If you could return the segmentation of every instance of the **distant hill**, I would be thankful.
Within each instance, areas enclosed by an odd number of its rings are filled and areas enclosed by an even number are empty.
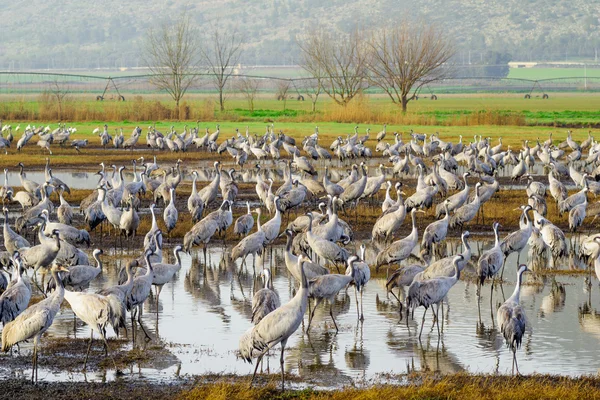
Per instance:
[[[220,29],[238,29],[246,40],[243,62],[247,64],[293,64],[297,59],[296,35],[322,26],[346,32],[357,23],[366,28],[375,28],[398,21],[405,16],[441,26],[456,39],[459,50],[456,61],[464,63],[480,63],[489,50],[510,55],[519,60],[560,60],[593,57],[600,46],[600,9],[596,1],[582,0],[419,0],[273,0],[261,1],[239,0],[206,1],[174,0],[103,0],[99,1],[83,0],[15,0],[0,2],[0,69],[121,67],[141,65],[139,50],[148,26],[159,23],[166,16],[175,18],[186,8],[201,30],[211,29],[217,22]]]

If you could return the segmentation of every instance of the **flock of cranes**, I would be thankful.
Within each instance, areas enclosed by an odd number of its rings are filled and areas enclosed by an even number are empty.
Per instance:
[[[445,299],[470,263],[474,262],[478,293],[487,281],[493,292],[494,282],[502,277],[507,257],[529,246],[528,264],[551,255],[553,268],[558,267],[570,244],[562,230],[552,222],[547,203],[548,193],[555,202],[559,214],[569,213],[569,230],[580,231],[585,218],[599,212],[587,200],[589,192],[600,194],[600,146],[591,136],[581,144],[574,141],[570,133],[563,144],[549,140],[531,147],[526,140],[521,150],[493,144],[489,138],[475,137],[471,143],[443,141],[438,134],[427,135],[410,132],[410,141],[404,142],[401,134],[394,133],[393,142],[386,142],[386,127],[377,135],[375,149],[381,160],[373,174],[367,163],[372,154],[369,134],[360,137],[357,130],[345,139],[337,137],[327,150],[317,129],[298,146],[294,138],[275,132],[271,124],[263,135],[237,132],[219,144],[220,127],[199,137],[197,128],[164,134],[149,126],[145,145],[154,150],[186,151],[194,146],[215,154],[229,154],[233,164],[243,168],[255,158],[253,189],[242,202],[241,170],[223,168],[226,160],[214,161],[212,180],[202,186],[198,171],[188,171],[179,159],[174,166],[159,165],[156,155],[147,163],[143,156],[132,160],[133,180],[126,183],[123,166],[101,166],[97,188],[75,208],[66,201],[71,188],[52,173],[49,157],[44,168],[44,183],[27,179],[27,165],[17,165],[21,188],[16,193],[8,183],[8,169],[4,170],[4,183],[0,188],[4,214],[2,266],[10,277],[1,274],[0,319],[3,324],[2,349],[7,352],[15,344],[32,338],[34,342],[32,380],[37,380],[37,349],[43,333],[50,327],[64,299],[71,305],[74,315],[90,327],[91,337],[84,363],[86,367],[94,332],[101,337],[108,356],[107,328],[127,334],[127,311],[131,317],[132,337],[138,322],[148,340],[152,338],[142,323],[143,306],[155,286],[156,303],[163,286],[173,280],[182,267],[180,253],[202,246],[205,264],[207,247],[231,229],[238,239],[226,255],[233,262],[241,260],[240,272],[246,267],[247,256],[252,256],[252,267],[280,237],[286,236],[285,266],[298,285],[295,296],[283,305],[272,285],[271,270],[260,268],[265,286],[252,297],[252,326],[240,337],[239,352],[246,361],[256,360],[254,375],[267,351],[281,344],[281,373],[284,386],[284,352],[288,340],[308,318],[305,329],[308,334],[316,310],[323,302],[329,306],[329,314],[337,332],[333,303],[338,293],[354,285],[357,319],[364,321],[363,293],[371,278],[371,267],[387,267],[386,289],[398,300],[400,319],[406,307],[406,322],[417,307],[424,307],[420,335],[430,306],[438,329]],[[126,264],[118,284],[93,293],[87,290],[103,270],[100,248],[92,251],[93,264],[82,247],[101,239],[106,228],[115,239],[125,237],[135,246],[135,235],[145,235],[137,258]],[[499,222],[485,221],[485,205],[501,187],[499,173],[510,170],[510,179],[525,182],[518,230],[501,237]],[[497,311],[497,324],[513,354],[513,366],[518,371],[516,356],[528,321],[518,299],[523,275],[530,268],[519,264],[515,292]],[[67,144],[73,129],[61,126],[54,130],[27,126],[16,148],[21,149],[35,135],[38,145],[50,151],[51,143]],[[494,244],[473,260],[467,228],[479,219],[494,231]],[[94,131],[100,138],[100,146],[133,149],[144,134],[138,126],[127,140],[121,131],[111,137],[107,125]],[[361,244],[351,226],[358,221],[359,207],[380,210],[369,236]],[[600,235],[579,236],[581,256],[593,261],[600,277]],[[438,250],[452,232],[462,237],[462,253],[444,254]],[[351,164],[348,176],[341,176],[328,161],[334,157]],[[6,149],[13,140],[13,129],[2,126],[0,145]],[[437,219],[420,232],[419,219],[430,209]],[[379,246],[375,260],[370,266],[365,254],[367,242]],[[147,232],[139,232],[142,212],[150,212],[151,226]],[[191,176],[191,192],[185,200],[180,186],[186,175]],[[193,224],[181,238],[172,236],[185,219]],[[163,240],[173,245],[174,263],[169,263],[167,254],[163,254]],[[7,205],[13,201],[21,205],[12,209],[17,215],[11,228]],[[36,290],[47,296],[43,301],[27,307]],[[50,281],[39,283],[39,271],[50,271]],[[80,151],[89,141],[72,140],[72,146]],[[549,172],[542,178],[533,171],[540,164]],[[275,184],[274,170],[283,170],[283,182]],[[408,236],[400,235],[409,217],[411,227]],[[566,184],[582,188],[569,197]],[[245,210],[234,222],[234,207]],[[27,235],[31,228],[37,228],[37,234]]]

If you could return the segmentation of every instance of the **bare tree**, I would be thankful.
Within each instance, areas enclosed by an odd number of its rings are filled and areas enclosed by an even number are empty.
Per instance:
[[[303,39],[298,41],[302,54],[301,65],[312,76],[320,79],[322,90],[339,105],[346,106],[365,86],[365,80],[367,69],[367,49],[363,39],[362,31],[356,30],[347,35],[334,35],[321,31],[316,31],[310,34]]]
[[[249,78],[245,77],[238,80],[237,85],[239,91],[243,93],[246,98],[250,112],[254,112],[254,102],[260,83],[258,79]]]
[[[322,76],[310,78],[297,80],[293,82],[297,92],[306,94],[311,100],[311,112],[314,113],[316,112],[316,104],[319,97],[323,90],[322,81]]]
[[[242,51],[242,41],[236,30],[220,32],[218,28],[213,27],[207,40],[210,45],[206,48],[201,49],[202,58],[212,76],[214,85],[219,92],[219,98],[220,110],[224,111],[225,100],[224,93],[227,83],[234,71],[234,67],[238,64]]]
[[[58,107],[58,119],[62,120],[63,105],[67,101],[69,97],[70,91],[69,87],[63,82],[59,81],[58,79],[54,79],[49,85],[46,92],[49,97],[54,101],[55,101]]]
[[[286,107],[287,95],[290,88],[291,88],[292,80],[282,79],[278,80],[276,85],[277,89],[277,99],[283,101],[283,108],[285,111]]]
[[[447,77],[450,70],[444,66],[454,54],[454,47],[446,34],[432,25],[404,21],[398,25],[390,28],[384,28],[373,34],[369,42],[370,54],[368,67],[370,82],[379,87],[387,93],[394,103],[402,106],[402,111],[406,112],[408,102],[413,99],[422,86]]]
[[[180,101],[195,80],[199,62],[199,50],[198,33],[192,25],[188,16],[184,13],[176,23],[164,23],[157,28],[149,28],[144,53],[144,59],[152,75],[149,82],[168,93],[176,103],[176,113],[179,118],[179,107]]]

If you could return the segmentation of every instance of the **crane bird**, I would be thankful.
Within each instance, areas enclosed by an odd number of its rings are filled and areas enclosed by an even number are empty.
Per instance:
[[[527,319],[524,311],[520,304],[520,290],[522,282],[522,276],[524,272],[529,271],[525,264],[521,264],[518,269],[516,286],[512,295],[501,305],[497,311],[497,316],[498,324],[506,342],[507,347],[509,347],[513,353],[512,372],[514,375],[515,367],[518,375],[519,373],[516,357],[516,350],[521,346],[522,338],[524,334]]]
[[[246,236],[252,229],[254,225],[254,219],[251,211],[249,202],[247,200],[246,204],[247,208],[247,213],[242,215],[235,221],[234,228],[234,234],[236,234],[240,237]]]
[[[376,271],[378,271],[380,266],[387,265],[395,263],[399,263],[410,256],[414,248],[418,243],[418,232],[416,222],[416,212],[420,212],[424,213],[424,211],[413,208],[411,211],[412,225],[411,233],[406,237],[392,243],[378,254],[376,260]]]
[[[252,315],[251,320],[253,324],[257,324],[268,314],[278,308],[281,304],[278,294],[274,291],[271,279],[271,274],[270,269],[266,268],[261,272],[264,279],[264,287],[255,293],[252,300]]]
[[[352,265],[359,258],[355,255],[348,257],[348,274],[344,275],[340,274],[328,274],[319,276],[313,279],[309,283],[309,297],[317,300],[309,317],[309,321],[306,330],[308,333],[317,307],[325,300],[327,300],[330,306],[329,311],[337,333],[339,330],[333,314],[333,305],[335,298],[340,291],[348,286],[353,281],[355,271]]]
[[[493,227],[495,240],[493,248],[487,250],[482,253],[478,261],[477,269],[478,281],[481,286],[487,278],[493,278],[501,268],[504,262],[504,254],[500,245],[498,229],[501,225],[497,222],[494,222]]]
[[[458,264],[463,260],[463,256],[459,255],[453,258],[454,273],[451,277],[443,276],[421,281],[415,279],[411,284],[408,291],[407,300],[407,319],[409,309],[422,306],[426,309],[423,314],[419,338],[420,340],[425,320],[425,316],[428,309],[431,305],[436,305],[437,311],[432,310],[438,329],[438,336],[440,333],[439,322],[437,316],[440,304],[443,300],[452,286],[460,279],[460,272]]]
[[[479,189],[482,183],[478,182],[475,187],[475,195],[473,201],[462,206],[456,209],[453,215],[450,220],[450,228],[454,228],[457,226],[461,226],[461,231],[465,223],[467,223],[477,216],[479,209],[481,205],[479,194]]]
[[[308,282],[305,275],[303,265],[303,257],[299,255],[298,263],[302,278],[300,288],[289,302],[268,314],[256,325],[246,331],[239,340],[239,350],[242,357],[245,361],[251,363],[253,358],[257,358],[256,365],[252,378],[251,385],[254,381],[258,367],[263,357],[268,350],[281,343],[281,352],[280,361],[282,380],[282,390],[285,386],[284,355],[285,347],[289,338],[298,328],[302,322],[308,303]]]
[[[355,259],[350,262],[350,257],[348,261],[348,267],[345,275],[353,275],[353,280],[349,283],[355,287],[355,297],[357,309],[357,317],[362,321],[364,320],[363,305],[363,289],[370,279],[370,269],[365,260],[366,245],[363,243],[360,247],[360,259]],[[359,312],[357,292],[360,292],[360,312]]]
[[[522,212],[522,216],[525,221],[525,225],[518,230],[509,234],[502,240],[500,246],[506,258],[513,252],[517,252],[517,264],[519,264],[520,251],[526,246],[532,233],[532,222],[529,217],[528,212],[533,208],[529,205],[521,206]]]
[[[170,233],[174,228],[177,223],[178,219],[178,213],[177,209],[175,205],[175,189],[170,187],[170,200],[168,206],[164,209],[163,213],[163,217],[167,231],[170,237]]]
[[[422,249],[421,251],[425,254],[431,254],[433,245],[439,243],[445,239],[447,234],[448,230],[450,215],[449,207],[450,201],[445,199],[444,203],[445,213],[444,218],[439,220],[435,221],[428,225],[424,231],[422,240],[421,245]]]
[[[320,237],[314,234],[312,230],[313,214],[310,212],[306,214],[309,218],[308,229],[306,233],[306,237],[308,244],[314,253],[320,257],[334,264],[334,265],[339,262],[346,262],[348,258],[348,252],[347,250],[328,240],[324,240]]]
[[[67,269],[57,264],[52,264],[51,273],[55,281],[58,282],[58,287],[52,295],[28,308],[13,320],[5,325],[2,331],[2,351],[7,352],[14,345],[20,342],[33,338],[34,345],[33,356],[32,382],[37,382],[38,375],[37,373],[38,347],[41,337],[51,326],[64,298],[64,288],[58,274],[61,271],[68,271]]]
[[[114,359],[109,353],[109,347],[106,338],[106,328],[113,318],[112,313],[112,308],[107,297],[96,293],[76,292],[65,290],[64,297],[71,307],[73,313],[90,327],[90,339],[85,358],[83,370],[85,371],[92,344],[94,331],[100,335],[104,343],[106,355],[110,357],[116,370],[118,370]]]
[[[22,275],[22,263],[19,255],[16,252],[13,260],[15,267],[15,271],[17,275],[16,282],[4,291],[0,297],[0,320],[4,326],[11,321],[12,321],[26,309],[31,298],[31,289],[28,283],[27,284]]]
[[[243,238],[232,250],[230,254],[232,260],[234,261],[239,258],[243,258],[242,265],[245,265],[246,257],[251,254],[254,254],[253,269],[255,265],[256,254],[262,254],[265,246],[266,239],[266,235],[260,223],[261,209],[257,208],[255,211],[257,215],[257,231]]]
[[[193,171],[192,191],[188,199],[187,206],[190,213],[192,217],[192,223],[197,223],[201,219],[203,212],[204,208],[204,204],[196,188],[196,182],[198,178],[198,171]]]
[[[135,341],[135,318],[137,313],[138,322],[148,340],[150,340],[150,337],[142,323],[141,318],[143,308],[143,304],[149,295],[150,293],[153,280],[153,268],[150,261],[150,255],[154,252],[150,249],[144,253],[146,265],[146,272],[144,275],[134,278],[132,288],[126,301],[126,305],[131,314],[132,329],[134,341]]]

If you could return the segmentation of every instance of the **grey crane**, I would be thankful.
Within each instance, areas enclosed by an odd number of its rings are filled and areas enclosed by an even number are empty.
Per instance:
[[[60,204],[57,210],[57,216],[60,223],[67,225],[71,225],[73,220],[73,210],[69,203],[65,200],[63,194],[65,189],[61,186],[59,189],[59,194]]]
[[[588,203],[586,197],[583,203],[577,205],[570,210],[568,219],[569,221],[569,228],[572,233],[576,232],[578,228],[582,225],[584,220],[586,216],[586,210]]]
[[[160,294],[164,285],[172,280],[176,273],[181,269],[182,265],[180,253],[183,249],[182,245],[177,245],[173,250],[176,261],[174,264],[164,263],[155,263],[153,266],[153,276],[152,283],[155,287],[156,292],[156,296],[157,314],[158,312],[158,303]]]
[[[69,304],[76,317],[80,319],[90,327],[90,338],[84,362],[83,370],[85,371],[93,339],[94,332],[98,333],[102,339],[106,353],[111,359],[116,371],[118,369],[114,360],[109,351],[109,347],[106,338],[106,331],[107,325],[112,321],[112,308],[107,297],[96,293],[73,292],[65,289],[64,294],[64,298]]]
[[[513,294],[497,309],[497,318],[500,331],[503,335],[507,345],[511,350],[513,354],[512,373],[514,374],[515,366],[518,374],[519,374],[518,366],[516,356],[516,350],[520,347],[525,330],[527,318],[523,309],[520,304],[520,290],[522,282],[522,274],[529,270],[525,264],[520,264],[517,274],[517,282]]]
[[[579,191],[563,200],[558,203],[559,209],[559,215],[569,211],[576,206],[583,203],[587,198],[587,194],[589,190],[587,180],[583,178],[583,188]],[[584,174],[585,177],[587,174]]]
[[[204,208],[204,203],[201,198],[197,191],[196,184],[198,177],[198,172],[193,170],[192,190],[187,202],[187,206],[192,218],[192,223],[197,223],[202,217],[203,212]]]
[[[449,200],[445,200],[443,204],[445,208],[445,215],[443,219],[435,221],[428,225],[424,231],[422,240],[421,244],[422,252],[429,255],[432,251],[433,245],[439,243],[445,239],[448,231],[450,215],[449,216],[450,212],[448,208],[449,204]]]
[[[328,274],[319,276],[313,279],[309,283],[309,292],[308,297],[316,300],[315,304],[309,317],[309,321],[306,330],[308,333],[317,307],[325,300],[327,300],[329,304],[329,313],[337,332],[339,331],[333,312],[333,305],[335,298],[340,291],[348,286],[354,279],[354,269],[350,267],[350,274],[346,275],[338,274]],[[359,258],[355,256],[350,256],[348,260],[349,265]]]
[[[143,309],[143,304],[148,297],[150,293],[153,280],[153,268],[149,258],[152,253],[152,250],[146,250],[144,255],[146,264],[146,272],[144,275],[134,278],[131,290],[126,300],[126,306],[131,315],[131,319],[133,336],[135,342],[135,319],[137,315],[137,321],[142,329],[147,339],[150,340],[150,336],[143,325],[141,318]]]
[[[219,221],[209,215],[195,224],[184,236],[184,250],[189,253],[194,245],[203,244],[203,249],[205,258],[206,260],[206,245],[219,228]]]
[[[424,271],[424,266],[417,264],[402,265],[389,276],[386,282],[386,292],[391,294],[395,297],[399,304],[399,309],[400,319],[402,319],[402,312],[403,308],[402,301],[400,298],[400,293],[404,291],[404,287],[409,287],[418,274]],[[399,293],[397,296],[392,290],[397,287],[399,288]]]
[[[418,232],[416,222],[416,212],[424,212],[419,210],[414,209],[411,211],[412,227],[411,233],[406,237],[394,242],[388,246],[377,255],[376,262],[376,271],[378,271],[380,266],[393,264],[395,263],[399,263],[410,256],[414,248],[418,243]]]
[[[286,246],[284,254],[284,259],[288,270],[297,281],[297,282],[301,282],[301,273],[298,262],[298,257],[292,251],[293,234],[291,230],[286,229],[285,233],[287,237]],[[309,281],[318,276],[331,273],[328,269],[316,263],[314,263],[309,259],[305,258],[303,265],[304,271],[306,276]]]
[[[216,174],[214,178],[211,183],[199,191],[198,193],[204,205],[204,207],[208,207],[212,202],[216,200],[219,190],[221,175],[221,171],[220,164],[218,161],[214,163]]]
[[[275,213],[274,217],[262,225],[262,229],[265,235],[265,242],[264,240],[265,245],[269,244],[273,241],[279,236],[281,225],[281,214],[279,204],[279,196],[276,196],[274,200],[275,206]]]
[[[350,285],[353,285],[355,289],[355,297],[357,309],[357,317],[362,321],[364,320],[363,305],[363,289],[370,279],[370,268],[365,259],[366,246],[363,242],[360,247],[360,259],[356,256],[348,258],[348,267],[346,271],[346,275],[352,275],[353,279]],[[357,292],[360,292],[360,312],[359,312]]]
[[[24,266],[34,268],[34,275],[40,267],[46,268],[50,266],[57,256],[61,247],[60,236],[58,229],[51,232],[51,236],[54,240],[44,242],[32,247],[20,249],[21,258]],[[39,236],[43,236],[42,231]]]
[[[256,325],[245,332],[240,339],[239,346],[239,350],[241,355],[244,360],[251,363],[253,358],[257,358],[256,366],[254,372],[251,384],[253,383],[258,367],[267,351],[278,344],[281,344],[281,353],[280,362],[282,378],[282,390],[285,385],[284,356],[285,347],[289,338],[298,328],[302,322],[308,303],[308,283],[302,265],[303,259],[300,255],[298,262],[302,275],[301,286],[292,300],[268,314]]]
[[[107,196],[107,192],[106,187],[98,187],[99,195],[101,198],[101,208],[103,213],[110,224],[114,229],[119,230],[120,228],[120,222],[122,211],[109,202]]]
[[[498,229],[501,225],[497,222],[494,222],[493,227],[495,241],[493,247],[483,252],[478,260],[477,269],[478,282],[481,286],[487,278],[493,278],[499,272],[503,265],[505,256],[502,250],[500,243]],[[492,283],[492,289],[493,287],[493,281]]]
[[[332,196],[339,196],[344,192],[344,188],[338,184],[334,183],[329,180],[329,169],[326,165],[325,170],[325,172],[323,178],[323,186],[328,194]]]
[[[121,232],[126,237],[135,237],[138,228],[140,223],[140,219],[138,214],[133,204],[134,198],[130,193],[126,204],[127,208],[122,212],[119,225]]]
[[[468,172],[463,173],[464,188],[459,192],[447,198],[448,204],[446,206],[445,202],[438,204],[435,211],[437,219],[441,218],[445,213],[446,207],[447,207],[449,211],[453,211],[463,206],[469,197],[469,188],[467,178],[471,174]]]
[[[37,371],[38,347],[42,336],[52,324],[57,313],[64,298],[64,288],[61,281],[58,276],[58,272],[68,270],[64,267],[54,264],[51,270],[52,275],[55,281],[59,282],[58,287],[52,295],[28,308],[13,320],[5,325],[2,332],[2,351],[6,352],[10,350],[13,345],[26,340],[33,339],[34,344],[32,376],[32,382],[37,382]]]
[[[455,256],[450,256],[438,260],[432,263],[424,269],[422,273],[413,278],[419,280],[424,280],[442,276],[451,276],[454,272],[453,260]],[[469,231],[464,231],[461,236],[463,252],[459,254],[463,257],[458,262],[458,266],[460,273],[466,267],[471,258],[471,249],[467,239],[470,237]]]
[[[480,207],[481,206],[479,194],[479,188],[481,187],[481,183],[479,181],[475,186],[475,196],[472,202],[465,204],[457,209],[455,211],[453,215],[450,220],[450,228],[454,228],[458,226],[463,227],[465,223],[469,222],[476,217]]]
[[[81,291],[88,288],[90,284],[102,271],[103,264],[99,257],[104,252],[100,249],[95,249],[92,254],[93,257],[96,262],[96,266],[90,265],[76,265],[69,267],[69,272],[62,275],[63,284],[65,287],[69,287],[76,291]],[[48,281],[47,292],[56,289],[56,283],[52,278]]]
[[[273,286],[271,280],[271,273],[269,269],[266,268],[261,272],[264,280],[264,287],[255,293],[252,299],[252,315],[251,320],[253,324],[257,324],[268,314],[278,308],[281,304],[278,294],[273,290]]]
[[[17,166],[20,168],[19,176],[21,184],[21,185],[25,190],[26,191],[31,194],[35,194],[38,189],[40,186],[39,184],[33,181],[26,178],[26,175],[24,171],[24,164],[20,161]]]
[[[262,254],[265,246],[266,238],[266,234],[260,222],[261,213],[261,209],[257,208],[255,211],[257,215],[257,231],[243,238],[231,251],[231,259],[234,261],[239,258],[243,258],[242,264],[245,264],[245,260],[248,255],[252,254],[256,257],[257,254]]]
[[[380,175],[378,176],[367,178],[366,186],[360,198],[361,199],[374,198],[372,197],[376,196],[385,180],[385,174],[384,165],[380,163],[379,167]]]
[[[31,288],[25,281],[22,275],[23,271],[21,260],[19,255],[16,252],[13,260],[15,267],[15,272],[17,276],[16,282],[5,290],[0,297],[0,320],[4,326],[11,321],[12,321],[26,309],[31,298]]]
[[[355,216],[358,217],[358,203],[360,199],[363,194],[366,187],[368,177],[366,167],[363,162],[361,165],[362,177],[353,183],[348,186],[340,196],[340,200],[344,203],[344,205],[354,202],[355,212],[356,210]]]
[[[175,189],[170,187],[170,198],[168,206],[164,208],[163,214],[163,218],[167,231],[170,237],[170,232],[174,229],[177,223],[178,217],[178,213],[177,209],[175,205]]]
[[[246,204],[247,208],[247,213],[242,215],[235,221],[234,228],[234,234],[235,234],[241,237],[246,236],[250,232],[251,232],[254,225],[254,219],[251,211],[249,202],[247,200]]]
[[[132,268],[139,265],[136,259],[126,264],[125,269],[127,280],[122,284],[102,289],[97,292],[99,294],[107,297],[111,310],[110,317],[111,315],[110,323],[117,335],[119,335],[119,331],[122,327],[126,332],[126,301],[132,289],[134,276],[133,277]]]
[[[518,230],[509,234],[501,241],[500,246],[506,258],[513,252],[517,252],[518,256],[517,261],[517,265],[519,262],[520,252],[525,246],[527,244],[532,233],[532,222],[529,217],[528,212],[533,209],[530,205],[522,206],[522,215],[525,221],[525,225]]]
[[[151,213],[151,228],[145,236],[144,241],[144,248],[148,248],[157,232],[160,232],[154,211],[156,204],[152,203],[149,208]],[[162,237],[162,233],[155,237],[159,248],[162,248],[163,244]]]
[[[420,340],[425,320],[425,316],[427,311],[430,306],[436,305],[437,311],[432,310],[436,322],[438,327],[438,336],[440,333],[438,316],[440,304],[446,296],[448,292],[456,283],[460,278],[460,271],[458,265],[463,259],[462,255],[458,255],[453,259],[454,273],[451,277],[443,276],[425,280],[414,280],[409,288],[407,298],[407,315],[409,309],[422,306],[426,309],[423,314],[419,338]]]
[[[542,239],[546,246],[551,249],[553,260],[553,266],[556,266],[557,261],[561,258],[567,255],[567,245],[565,236],[561,229],[556,226],[546,219],[542,217],[534,216]]]
[[[387,242],[391,238],[393,238],[394,234],[401,228],[406,216],[406,208],[402,196],[403,193],[398,186],[397,191],[397,204],[385,211],[383,215],[379,217],[373,226],[372,233],[372,240],[375,241],[383,239]]]
[[[348,258],[348,254],[347,250],[330,241],[321,238],[313,233],[312,228],[313,215],[310,212],[306,214],[309,218],[310,221],[306,235],[307,242],[314,253],[323,259],[335,264],[339,262],[346,262]]]
[[[3,207],[3,213],[4,217],[3,230],[4,245],[7,251],[12,254],[20,248],[29,247],[31,246],[29,242],[24,238],[12,230],[9,225],[8,218],[8,209],[5,207]]]

